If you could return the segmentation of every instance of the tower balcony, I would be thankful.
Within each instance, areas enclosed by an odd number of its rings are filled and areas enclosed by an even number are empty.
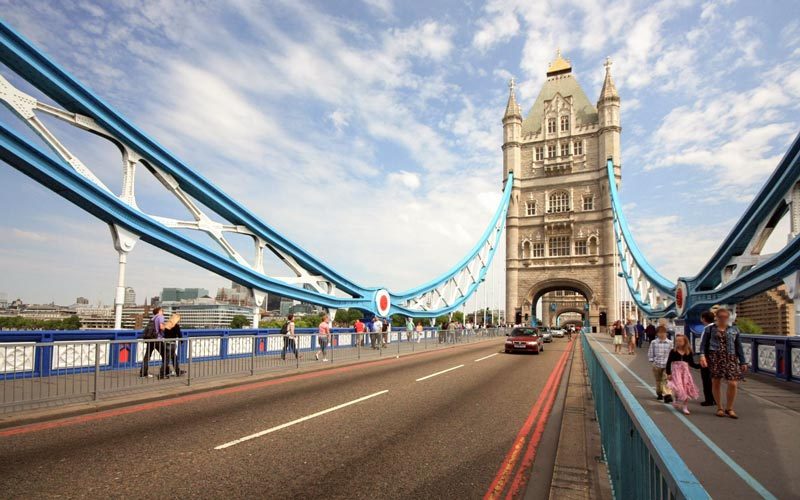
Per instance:
[[[573,162],[571,157],[557,157],[555,158],[545,159],[543,163],[543,170],[546,175],[562,175],[572,173],[573,167]]]

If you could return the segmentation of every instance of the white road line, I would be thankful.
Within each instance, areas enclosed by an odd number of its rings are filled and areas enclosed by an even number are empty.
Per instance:
[[[475,362],[479,362],[486,359],[499,355],[498,354],[497,352],[490,355],[474,360]]]
[[[449,368],[445,370],[431,374],[421,378],[416,379],[416,382],[424,381],[425,380],[451,371],[460,368],[464,366],[463,364],[457,366]]]
[[[221,450],[271,433],[323,415],[364,401],[389,392],[388,390],[384,390],[336,406],[277,426],[260,432],[243,437],[215,447],[214,450]]]

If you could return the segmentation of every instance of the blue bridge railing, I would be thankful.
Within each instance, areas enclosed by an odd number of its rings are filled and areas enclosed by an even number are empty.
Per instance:
[[[800,382],[800,337],[793,336],[754,335],[744,334],[741,336],[745,357],[752,373],[766,373],[788,381]],[[695,352],[699,351],[701,334],[692,330],[690,333]]]
[[[615,498],[622,499],[636,499],[709,498],[708,494],[635,397],[605,359],[597,355],[586,335],[581,335],[584,357],[587,367],[593,398],[601,433],[601,439],[608,466]]]

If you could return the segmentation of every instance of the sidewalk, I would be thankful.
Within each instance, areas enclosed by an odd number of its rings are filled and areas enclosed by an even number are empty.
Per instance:
[[[687,417],[655,399],[651,370],[647,358],[647,345],[637,351],[636,355],[614,355],[610,337],[593,333],[588,336],[591,346],[599,356],[605,358],[646,410],[682,458],[713,498],[800,498],[800,482],[795,476],[800,455],[800,433],[796,432],[800,416],[800,384],[782,381],[762,375],[748,375],[740,388],[736,403],[739,420],[716,417],[714,407],[701,407],[697,401],[690,405],[691,415]],[[693,370],[698,388],[702,388],[698,370]]]

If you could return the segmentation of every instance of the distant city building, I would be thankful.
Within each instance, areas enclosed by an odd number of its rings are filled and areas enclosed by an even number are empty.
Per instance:
[[[76,306],[75,311],[80,320],[82,329],[113,329],[114,325],[114,310],[112,306],[89,306],[87,300],[87,304],[79,303]]]
[[[795,325],[794,304],[788,293],[786,286],[782,284],[777,287],[739,303],[736,307],[736,318],[746,318],[754,322],[763,329],[763,334],[776,335],[795,335]]]
[[[292,299],[285,298],[281,298],[279,306],[280,315],[285,316],[291,313],[291,309],[295,303]]]
[[[160,296],[155,296],[150,299],[150,305],[151,307],[155,307],[160,304],[161,301]]]
[[[69,307],[52,304],[30,304],[18,309],[18,315],[25,318],[40,320],[60,320],[68,318],[76,313],[75,309]]]
[[[161,302],[165,303],[172,302],[178,302],[188,300],[194,300],[209,296],[209,292],[207,289],[199,288],[163,288],[161,295]]]
[[[274,294],[268,294],[265,303],[265,307],[267,311],[280,311],[281,301],[282,303],[282,297]]]
[[[219,288],[216,295],[217,302],[243,306],[253,307],[255,304],[252,294],[249,289],[232,281],[232,286],[229,288]]]
[[[76,304],[79,305],[87,305],[89,304],[89,300],[87,298],[83,297],[77,297],[76,300]]]
[[[0,292],[0,308],[4,309],[8,307],[8,298],[7,293],[3,292]]]
[[[124,306],[132,306],[136,304],[136,295],[134,289],[131,287],[126,287],[124,297]]]
[[[164,304],[164,313],[167,318],[173,313],[178,312],[181,316],[181,328],[229,328],[234,315],[243,315],[251,319],[253,312],[251,307],[240,306],[229,304],[219,303],[211,299],[199,299],[191,302]]]

